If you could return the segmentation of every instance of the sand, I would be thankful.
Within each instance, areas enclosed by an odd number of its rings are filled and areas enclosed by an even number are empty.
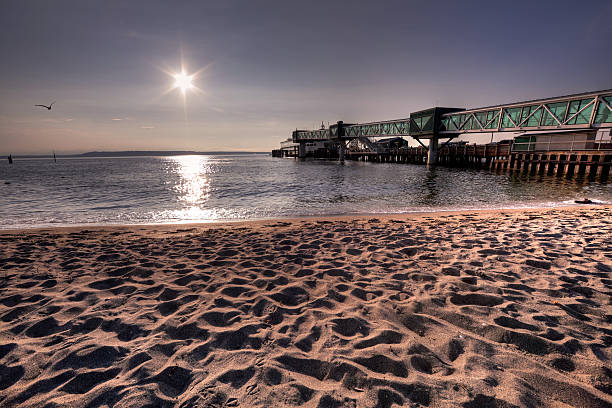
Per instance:
[[[0,232],[0,407],[387,407],[612,407],[612,207],[503,211],[268,221],[215,225],[110,227],[12,231]]]

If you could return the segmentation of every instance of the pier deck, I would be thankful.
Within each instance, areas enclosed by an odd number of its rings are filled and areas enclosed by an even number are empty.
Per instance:
[[[460,167],[499,170],[508,170],[571,177],[575,175],[583,175],[599,178],[606,181],[610,176],[610,171],[612,167],[612,151],[594,151],[590,150],[578,151],[522,152],[512,151],[512,144],[494,143],[483,145],[445,146],[438,151],[438,164],[451,167]],[[349,150],[344,157],[349,160],[354,160],[385,163],[427,164],[428,150],[422,147],[410,147],[382,153],[367,151]]]

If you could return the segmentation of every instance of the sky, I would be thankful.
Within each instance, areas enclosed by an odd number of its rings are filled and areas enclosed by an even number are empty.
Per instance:
[[[0,154],[74,153],[97,150],[127,150],[270,151],[297,128],[314,128],[341,120],[352,123],[404,118],[411,112],[435,106],[470,108],[612,88],[612,0],[552,1],[360,1],[222,0],[214,1],[0,0]],[[196,89],[183,92],[173,88],[173,75],[184,67],[187,74],[199,73],[192,79]],[[56,102],[51,111],[33,105]]]

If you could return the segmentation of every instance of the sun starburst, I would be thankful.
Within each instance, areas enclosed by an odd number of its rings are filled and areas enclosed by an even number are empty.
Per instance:
[[[175,81],[174,85],[174,89],[180,89],[184,95],[188,90],[196,88],[193,83],[194,75],[189,75],[183,70],[179,73],[173,74]]]
[[[173,80],[169,85],[169,87],[159,96],[161,97],[172,92],[177,91],[182,96],[183,104],[186,104],[188,94],[207,95],[207,92],[199,86],[204,81],[205,73],[212,64],[212,62],[205,66],[195,71],[189,71],[182,57],[181,58],[180,69],[173,69],[169,67],[158,67],[158,69],[166,74]]]

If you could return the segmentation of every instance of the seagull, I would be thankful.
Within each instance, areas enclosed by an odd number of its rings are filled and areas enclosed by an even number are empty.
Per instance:
[[[53,102],[49,105],[50,106],[39,104],[33,106],[42,107],[43,107],[49,110],[51,110],[51,109],[53,105],[56,101],[55,101]]]

